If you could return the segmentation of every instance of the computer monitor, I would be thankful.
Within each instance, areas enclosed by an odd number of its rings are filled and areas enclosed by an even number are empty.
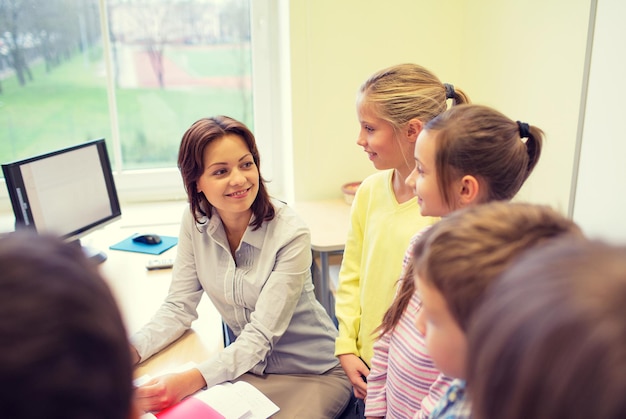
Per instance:
[[[121,210],[104,139],[99,139],[10,163],[1,164],[16,221],[16,228],[30,228],[42,233],[54,234],[80,245],[80,238],[96,229],[121,218]],[[83,247],[86,253],[97,262],[106,261],[106,253]]]

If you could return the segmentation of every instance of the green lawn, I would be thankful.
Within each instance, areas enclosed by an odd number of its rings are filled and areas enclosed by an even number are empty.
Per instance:
[[[184,68],[192,75],[200,77],[219,76],[233,76],[250,75],[250,52],[249,48],[240,49],[220,47],[208,50],[204,48],[197,48],[191,47],[167,51],[168,57]]]
[[[111,138],[111,132],[106,84],[101,57],[85,59],[79,54],[46,74],[42,63],[32,66],[34,81],[21,88],[14,75],[2,81],[3,92],[0,96],[0,162],[15,160],[99,137]],[[117,89],[116,99],[123,156],[126,168],[174,166],[181,135],[196,119],[217,114],[225,114],[241,120],[253,129],[252,118],[251,92],[232,89],[201,86],[185,89],[171,90],[167,89]],[[222,49],[203,50],[184,48],[177,50],[170,48],[166,51],[167,56],[191,74],[202,77],[240,75],[241,61],[247,59],[246,68],[250,68],[248,55]]]

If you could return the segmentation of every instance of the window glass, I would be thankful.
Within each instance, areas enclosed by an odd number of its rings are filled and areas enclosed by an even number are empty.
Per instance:
[[[110,138],[111,134],[107,103],[106,80],[103,66],[98,5],[97,0],[68,2],[60,0],[1,0],[0,6],[0,154],[2,162],[24,158],[88,140],[103,137]]]
[[[174,168],[181,134],[198,118],[224,113],[238,119],[254,130],[252,102],[249,0],[0,0],[0,161],[7,162],[100,137],[106,138],[115,170]]]
[[[237,0],[209,1],[149,1],[107,1],[110,40],[122,154],[125,168],[166,167],[175,164],[181,134],[198,118],[219,114],[226,114],[240,120],[253,129],[251,90],[250,30],[248,2]]]

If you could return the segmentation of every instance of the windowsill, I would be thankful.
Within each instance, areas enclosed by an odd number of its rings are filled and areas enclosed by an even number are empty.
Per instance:
[[[129,228],[135,227],[139,229],[143,227],[147,228],[154,226],[179,224],[184,210],[187,205],[186,200],[170,200],[166,201],[160,201],[136,203],[121,203],[122,218],[114,222],[118,227]],[[14,231],[14,227],[15,219],[12,210],[0,209],[0,233],[4,233]]]

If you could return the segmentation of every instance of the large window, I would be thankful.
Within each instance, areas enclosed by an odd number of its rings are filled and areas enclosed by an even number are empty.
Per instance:
[[[268,95],[267,86],[277,82],[270,62],[278,53],[254,53],[255,45],[276,47],[276,25],[269,25],[277,14],[277,3],[270,0],[0,0],[0,159],[3,163],[101,137],[106,139],[116,175],[116,182],[123,200],[175,198],[185,196],[175,165],[180,138],[189,125],[199,118],[219,114],[229,115],[247,124],[257,135],[265,162],[280,158],[273,150],[279,141],[271,122],[254,112],[254,103],[270,100],[255,95]],[[280,188],[280,173],[268,173],[275,186]],[[0,197],[7,195],[3,185]]]

